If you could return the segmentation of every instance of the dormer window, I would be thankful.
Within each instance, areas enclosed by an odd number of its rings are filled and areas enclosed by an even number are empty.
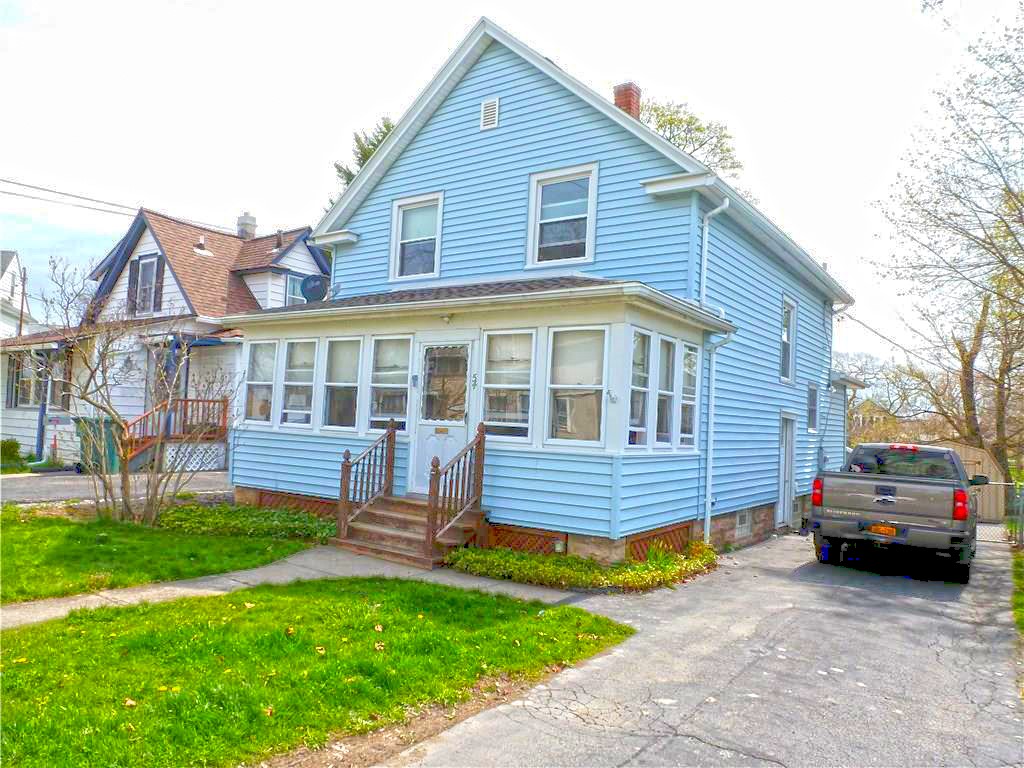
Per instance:
[[[546,266],[550,263],[569,264],[589,262],[593,260],[597,179],[597,165],[593,164],[556,171],[536,174],[531,177],[528,267]]]
[[[136,301],[136,312],[140,314],[149,313],[153,311],[155,288],[157,259],[151,258],[139,261],[138,287]]]
[[[305,304],[306,300],[302,293],[301,288],[304,276],[289,274],[287,278],[286,306]]]
[[[438,193],[395,201],[393,208],[392,225],[392,243],[390,276],[392,280],[438,277],[443,195]]]

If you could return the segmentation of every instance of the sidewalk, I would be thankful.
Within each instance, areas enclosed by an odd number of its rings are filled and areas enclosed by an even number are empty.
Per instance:
[[[63,617],[74,610],[149,602],[163,602],[182,598],[219,595],[262,584],[281,584],[293,581],[348,577],[384,577],[410,579],[500,594],[522,599],[537,600],[554,604],[571,597],[573,593],[542,587],[488,579],[446,569],[426,571],[351,553],[336,547],[318,546],[258,568],[171,582],[156,583],[73,596],[6,605],[0,609],[0,630]]]
[[[87,475],[82,475],[71,472],[49,473],[7,475],[0,478],[0,496],[4,502],[19,503],[35,503],[52,501],[89,500],[93,498],[94,491],[93,480]],[[227,472],[223,471],[197,472],[182,489],[196,493],[228,493],[232,491]],[[137,474],[132,476],[133,489],[145,483],[146,474]]]

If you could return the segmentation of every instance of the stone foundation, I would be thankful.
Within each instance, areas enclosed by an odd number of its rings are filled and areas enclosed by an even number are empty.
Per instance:
[[[626,539],[622,538],[615,540],[603,537],[575,534],[568,534],[568,554],[575,555],[580,557],[593,559],[603,564],[608,564],[624,560],[626,556]]]

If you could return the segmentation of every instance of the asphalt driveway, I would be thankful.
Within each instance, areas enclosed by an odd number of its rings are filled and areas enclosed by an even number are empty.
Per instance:
[[[63,501],[72,499],[85,500],[93,498],[93,481],[86,475],[62,472],[0,476],[0,497],[4,502],[31,503],[54,501]],[[197,493],[226,493],[232,490],[226,471],[196,473],[186,485],[184,489]],[[133,475],[133,484],[144,484],[146,476],[142,474]]]
[[[1010,581],[1008,549],[1000,543],[982,543],[969,587],[942,582],[942,571],[923,565],[900,568],[890,561],[838,567],[817,564],[809,539],[786,536],[726,557],[717,572],[683,587],[638,597],[598,596],[576,600],[576,605],[636,625],[638,634],[608,654],[560,674],[519,701],[481,713],[401,755],[394,764],[433,766],[624,766],[628,765],[803,766],[999,766],[1024,764],[1024,726],[1017,686],[1016,635],[1009,609]]]

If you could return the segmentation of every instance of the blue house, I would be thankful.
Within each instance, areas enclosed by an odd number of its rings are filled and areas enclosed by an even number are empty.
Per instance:
[[[311,241],[332,253],[331,289],[322,301],[225,317],[245,334],[245,414],[233,433],[231,474],[239,499],[341,509],[341,545],[407,560],[437,559],[437,540],[453,545],[473,539],[538,551],[573,552],[611,560],[641,553],[655,538],[674,546],[699,537],[717,544],[751,542],[795,521],[817,468],[838,466],[845,448],[845,381],[831,370],[833,314],[854,300],[817,262],[711,170],[640,123],[638,86],[624,83],[608,101],[485,18],[473,28],[312,234]]]

